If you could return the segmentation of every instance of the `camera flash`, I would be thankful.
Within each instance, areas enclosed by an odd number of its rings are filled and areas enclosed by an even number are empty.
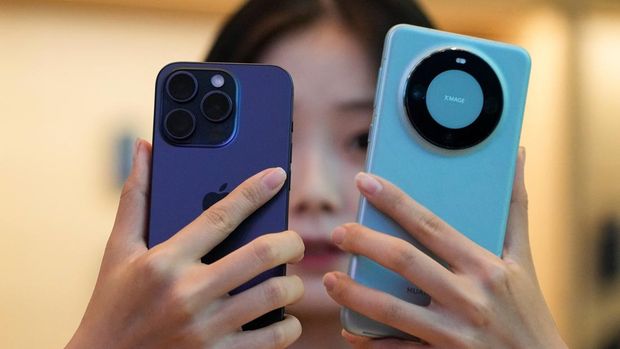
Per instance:
[[[465,58],[457,58],[456,61],[456,63],[461,64],[466,64],[466,62],[467,62]]]
[[[214,87],[219,88],[223,86],[225,82],[224,77],[221,75],[217,74],[211,77],[211,83]]]

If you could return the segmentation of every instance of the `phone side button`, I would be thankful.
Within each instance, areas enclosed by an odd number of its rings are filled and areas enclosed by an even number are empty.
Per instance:
[[[289,173],[290,172],[288,177],[287,180],[288,191],[290,192],[291,186],[291,178],[292,170],[289,169]]]
[[[292,165],[291,167],[293,153],[292,148],[292,139],[289,146],[289,173],[287,179],[288,191],[290,192],[291,181],[292,171]]]
[[[379,66],[381,67],[378,70],[377,78],[376,82],[377,86],[378,86],[382,77],[383,70],[383,66]],[[373,100],[373,112],[376,108],[376,102],[377,98],[375,95],[375,98]],[[382,63],[383,65],[383,62]]]

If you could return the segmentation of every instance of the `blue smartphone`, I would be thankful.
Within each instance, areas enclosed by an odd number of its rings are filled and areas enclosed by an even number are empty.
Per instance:
[[[157,76],[153,133],[153,148],[148,239],[149,248],[165,241],[250,176],[270,167],[281,167],[290,174],[293,88],[290,75],[279,67],[253,64],[172,63],[163,68]],[[212,263],[263,234],[287,230],[288,224],[289,179],[283,189],[265,205],[248,218],[225,240],[203,258],[203,262]],[[244,331],[259,328],[283,319],[284,309],[276,309],[243,326]],[[229,293],[236,294],[272,277],[285,275],[285,266],[283,265],[263,273]]]
[[[511,45],[408,25],[398,25],[390,30],[386,39],[377,90],[375,111],[369,137],[366,171],[386,178],[459,231],[481,246],[498,255],[502,252],[531,64],[526,50]],[[352,256],[348,274],[360,284],[386,292],[416,305],[425,306],[431,302],[427,294],[397,274],[362,256]],[[344,328],[355,334],[372,337],[397,337],[410,339],[414,337],[345,308],[340,315]],[[423,247],[397,224],[362,198],[358,212],[358,223],[405,240],[425,251]]]

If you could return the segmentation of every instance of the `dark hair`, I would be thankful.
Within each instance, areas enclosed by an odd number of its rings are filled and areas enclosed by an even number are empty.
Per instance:
[[[285,34],[309,26],[326,17],[333,17],[342,22],[365,46],[371,58],[379,65],[385,35],[391,27],[397,24],[405,23],[432,28],[431,22],[414,0],[249,0],[238,12],[231,17],[221,30],[206,60],[216,62],[233,62],[254,63],[268,46]]]

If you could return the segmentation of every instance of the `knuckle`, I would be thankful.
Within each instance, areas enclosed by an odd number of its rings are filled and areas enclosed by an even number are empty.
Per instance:
[[[166,313],[172,322],[181,325],[184,330],[185,337],[189,338],[194,337],[198,337],[199,332],[194,332],[196,323],[195,318],[195,314],[191,305],[191,296],[179,287],[171,287],[164,298]]]
[[[135,260],[137,273],[142,279],[159,284],[169,282],[171,277],[170,268],[170,264],[167,258],[161,253],[154,250],[151,252]]]
[[[475,344],[475,341],[470,338],[469,336],[461,334],[462,335],[456,336],[450,336],[449,342],[450,346],[449,345],[450,348],[463,349],[472,349],[481,348],[480,346]]]
[[[489,303],[486,299],[482,298],[469,298],[464,303],[467,309],[468,317],[473,327],[479,329],[487,328],[490,322],[491,307]]]
[[[508,287],[509,276],[509,272],[508,268],[501,263],[497,262],[487,266],[483,269],[482,274],[481,280],[483,285],[486,289],[496,293],[503,291]]]
[[[390,203],[391,209],[395,212],[401,212],[406,210],[407,208],[407,199],[408,199],[404,194],[400,193],[399,194],[393,195],[391,198],[391,205]]]
[[[240,188],[240,193],[243,198],[252,206],[258,206],[262,204],[263,202],[263,196],[261,190],[255,186],[244,186]]]
[[[421,232],[429,237],[435,235],[441,230],[442,226],[442,221],[438,217],[431,213],[425,213],[419,215],[417,219],[421,228]]]
[[[270,333],[270,338],[271,346],[275,348],[282,348],[286,343],[286,336],[285,329],[281,326],[277,326],[273,328],[273,329]]]
[[[138,184],[136,180],[133,176],[129,176],[122,188],[121,193],[120,200],[123,201],[130,201],[142,195],[143,195],[139,188]]]
[[[381,314],[383,321],[389,324],[401,323],[403,319],[403,307],[400,305],[393,302],[388,302],[383,308]]]
[[[184,347],[193,348],[201,348],[210,345],[205,335],[205,330],[195,325],[191,325],[186,327],[185,327],[175,342],[176,346],[182,343]]]
[[[123,201],[127,200],[132,194],[135,190],[134,188],[135,186],[131,184],[131,180],[129,177],[123,186],[121,191],[120,200]]]
[[[227,209],[226,209],[220,205],[214,205],[205,211],[203,215],[206,221],[214,228],[219,231],[225,232],[229,232],[235,229],[235,225],[232,221]]]
[[[529,208],[529,197],[526,191],[524,190],[522,195],[522,204],[523,208],[527,211]]]
[[[261,265],[270,265],[277,261],[279,256],[279,252],[276,246],[275,247],[267,237],[269,236],[263,236],[258,238],[252,242],[252,249],[255,256]]]
[[[288,291],[284,285],[276,280],[272,279],[266,283],[264,288],[263,295],[265,302],[270,305],[275,307],[281,304],[287,297]]]
[[[403,241],[398,241],[393,245],[392,250],[396,252],[392,254],[391,253],[393,268],[399,271],[407,270],[417,263],[419,255],[410,245],[408,245]]]

